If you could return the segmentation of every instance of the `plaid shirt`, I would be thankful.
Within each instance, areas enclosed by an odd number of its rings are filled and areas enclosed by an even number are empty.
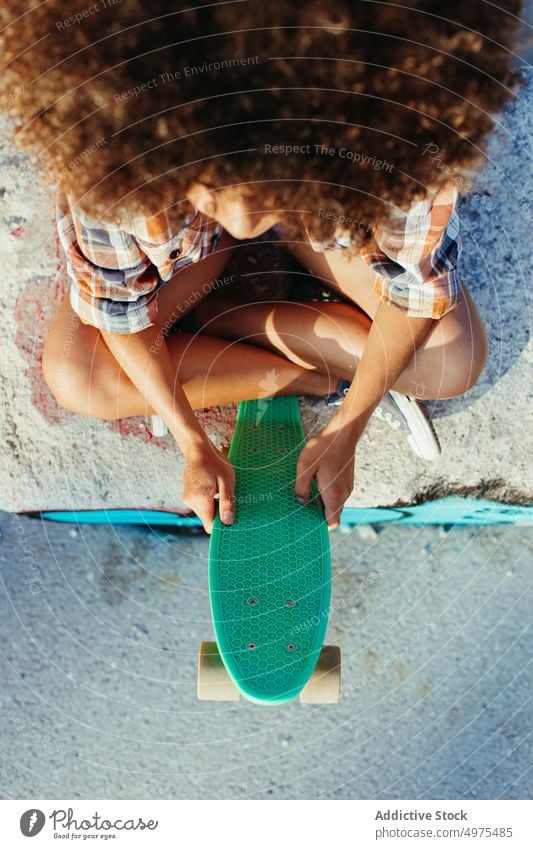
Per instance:
[[[111,225],[92,222],[78,210],[74,211],[66,196],[58,195],[56,205],[56,220],[60,241],[66,254],[68,274],[71,280],[70,303],[82,322],[113,333],[127,334],[140,331],[154,324],[157,314],[157,292],[178,270],[205,257],[215,249],[223,232],[220,225],[200,213],[185,216],[176,228],[166,212],[147,218],[133,216],[127,230]]]
[[[377,273],[375,289],[381,300],[395,304],[404,310],[410,317],[439,318],[459,303],[462,297],[457,265],[461,248],[459,217],[457,210],[458,192],[450,183],[431,198],[413,204],[407,212],[398,212],[391,223],[384,227],[373,228],[370,241],[361,252],[362,260]],[[342,249],[350,245],[349,227],[337,231],[333,242],[330,246],[311,241],[314,250]]]
[[[115,333],[138,332],[154,324],[157,313],[156,293],[179,269],[202,259],[215,249],[223,232],[222,226],[200,213],[183,218],[178,226],[172,224],[166,212],[149,218],[133,217],[127,230],[93,222],[72,207],[66,198],[57,196],[56,217],[59,236],[67,258],[67,270],[71,280],[70,299],[72,307],[84,323]],[[434,198],[415,203],[406,213],[398,214],[387,228],[374,228],[370,243],[362,250],[361,257],[376,273],[376,291],[382,300],[396,304],[412,317],[440,318],[460,301],[461,293],[457,264],[461,245],[456,188],[450,186],[439,191]],[[350,229],[338,227],[332,244],[326,245],[311,241],[314,250],[343,249],[350,245]]]

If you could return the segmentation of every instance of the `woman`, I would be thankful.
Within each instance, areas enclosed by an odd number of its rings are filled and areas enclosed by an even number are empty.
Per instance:
[[[295,491],[304,504],[315,476],[330,528],[337,527],[342,507],[352,488],[356,445],[373,411],[393,405],[392,421],[405,427],[415,451],[429,457],[435,447],[415,398],[449,398],[469,390],[485,363],[487,345],[482,323],[457,269],[460,241],[457,199],[468,172],[482,161],[482,145],[498,111],[510,96],[509,45],[519,4],[511,1],[498,8],[475,2],[461,5],[450,21],[444,2],[405,4],[337,3],[333,14],[322,0],[300,8],[268,8],[254,0],[186,10],[181,4],[152,3],[148,21],[140,3],[128,3],[79,18],[77,6],[66,20],[59,3],[49,2],[22,19],[10,8],[7,85],[21,93],[9,105],[21,123],[19,141],[37,151],[45,169],[59,184],[57,219],[60,238],[67,256],[71,288],[55,319],[42,362],[47,383],[60,403],[82,414],[108,418],[157,413],[164,419],[186,458],[183,501],[211,528],[217,494],[222,522],[234,522],[234,471],[224,456],[211,444],[193,414],[195,408],[282,393],[322,395],[339,408],[326,427],[310,440],[300,455]],[[343,296],[343,303],[245,303],[210,294],[236,245],[271,230],[310,272]],[[76,340],[66,368],[62,350],[66,334]],[[194,309],[195,326],[181,321]]]

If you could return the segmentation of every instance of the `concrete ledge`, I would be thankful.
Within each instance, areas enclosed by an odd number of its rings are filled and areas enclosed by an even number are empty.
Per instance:
[[[522,504],[530,500],[533,488],[528,459],[533,455],[532,430],[528,423],[528,390],[531,385],[528,294],[531,278],[531,187],[523,183],[530,166],[525,145],[531,130],[531,86],[524,88],[489,146],[486,168],[478,177],[475,190],[461,202],[464,242],[462,273],[488,328],[491,346],[489,362],[478,385],[462,399],[434,404],[432,411],[443,454],[436,463],[419,461],[388,427],[373,420],[359,446],[356,485],[347,506],[387,506],[412,503],[458,493]],[[155,438],[142,418],[108,422],[85,418],[59,408],[44,383],[40,362],[46,333],[66,286],[64,266],[56,244],[50,192],[42,187],[26,159],[7,145],[7,126],[2,124],[4,147],[0,149],[0,244],[4,273],[0,302],[4,338],[0,361],[4,450],[0,462],[0,508],[8,511],[134,507],[180,509],[182,459],[171,437]],[[220,446],[230,442],[237,407],[212,408],[197,414],[214,442]],[[304,399],[301,417],[307,433],[324,425],[329,414],[324,407]],[[282,279],[274,256],[269,261],[272,281]]]

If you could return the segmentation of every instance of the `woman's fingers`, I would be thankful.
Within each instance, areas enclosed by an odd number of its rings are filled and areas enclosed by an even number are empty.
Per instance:
[[[331,486],[327,486],[321,490],[319,482],[320,495],[323,503],[326,522],[330,531],[338,527],[340,523],[340,517],[344,502],[344,500],[339,492],[338,492]]]
[[[235,494],[234,496],[235,480],[233,470],[230,466],[224,475],[220,475],[218,479],[219,495],[219,514],[222,522],[229,525],[233,523],[235,518]]]
[[[348,438],[339,438],[338,432],[329,433],[325,430],[310,440],[301,452],[298,460],[295,487],[295,493],[302,504],[308,502],[311,496],[311,486],[313,478],[316,478],[328,529],[332,530],[339,526],[342,509],[352,490],[354,477],[354,465],[356,440],[348,434]]]
[[[195,512],[202,522],[206,533],[211,533],[216,510],[215,499],[219,500],[219,512],[221,520],[224,524],[232,524],[235,517],[235,474],[232,466],[225,457],[212,446],[208,446],[206,450],[188,461],[185,468],[183,500],[188,507]]]
[[[207,534],[211,534],[215,512],[214,501],[213,497],[209,498],[202,498],[197,504],[195,511],[201,520]]]
[[[184,492],[184,502],[200,519],[206,532],[210,535],[215,514],[215,506],[214,499],[216,492],[216,486],[214,482],[212,485],[207,485],[197,488],[192,491],[189,489]]]
[[[301,503],[305,503],[309,501],[311,494],[311,485],[316,469],[316,464],[311,456],[307,446],[301,450],[299,457],[296,470],[295,491],[296,496]]]

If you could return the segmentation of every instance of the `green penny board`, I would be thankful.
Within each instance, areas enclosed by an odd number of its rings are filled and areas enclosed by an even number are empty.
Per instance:
[[[219,651],[228,672],[241,694],[253,702],[279,704],[295,698],[307,683],[316,665],[326,635],[331,591],[331,569],[329,535],[316,487],[313,502],[301,506],[293,493],[297,460],[305,441],[296,397],[280,397],[275,399],[241,402],[229,455],[236,472],[236,522],[230,526],[223,525],[217,517],[212,530],[209,553],[209,589],[213,622]]]

